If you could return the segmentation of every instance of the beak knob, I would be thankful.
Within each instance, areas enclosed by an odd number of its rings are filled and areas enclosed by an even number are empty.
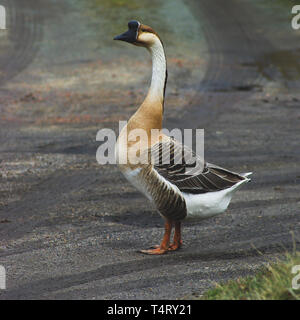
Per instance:
[[[128,30],[125,32],[119,35],[114,37],[113,39],[116,40],[126,41],[127,42],[132,43],[136,42],[138,34],[138,30],[140,23],[137,21],[133,20],[128,23]]]

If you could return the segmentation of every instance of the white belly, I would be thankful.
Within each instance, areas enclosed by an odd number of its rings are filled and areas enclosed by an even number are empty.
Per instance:
[[[122,172],[125,178],[139,191],[143,194],[151,201],[152,201],[152,199],[148,193],[146,189],[146,187],[142,182],[139,177],[139,174],[141,170],[141,168],[137,168],[133,170],[122,170]]]
[[[187,220],[192,219],[204,219],[223,213],[227,208],[231,200],[233,193],[239,186],[248,181],[245,180],[238,183],[230,188],[223,190],[214,192],[210,192],[201,194],[189,194],[182,192],[186,202],[187,210]]]

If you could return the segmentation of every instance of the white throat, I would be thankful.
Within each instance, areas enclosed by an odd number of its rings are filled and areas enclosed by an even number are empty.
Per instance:
[[[164,92],[166,76],[166,60],[163,46],[160,40],[156,36],[153,43],[148,49],[150,52],[152,59],[152,76],[150,88],[148,92],[148,97],[153,99],[160,99],[162,102],[164,98]]]

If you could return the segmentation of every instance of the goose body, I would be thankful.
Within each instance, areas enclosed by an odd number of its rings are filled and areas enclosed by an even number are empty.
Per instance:
[[[247,176],[252,173],[239,174],[206,162],[189,148],[170,137],[161,133],[164,103],[164,96],[167,77],[167,71],[166,60],[162,42],[156,32],[148,26],[143,25],[137,21],[129,21],[128,26],[128,31],[114,38],[117,40],[122,40],[138,46],[146,47],[152,56],[152,76],[150,88],[144,101],[120,133],[116,146],[116,158],[120,169],[124,176],[135,188],[141,192],[153,203],[157,210],[165,220],[165,232],[163,240],[160,245],[148,250],[142,250],[143,253],[152,254],[162,254],[179,248],[182,244],[181,235],[181,221],[192,219],[205,219],[220,214],[226,210],[235,191],[243,184],[251,180]],[[139,135],[139,140],[132,139],[131,134],[140,130],[144,134]],[[162,161],[164,156],[163,150],[168,150],[169,162]],[[170,236],[173,225],[175,229],[174,240],[170,245]],[[145,159],[148,161],[136,161],[137,145],[139,152],[139,160]],[[189,159],[193,159],[194,166],[189,165]],[[177,161],[179,155],[184,155],[180,162]]]

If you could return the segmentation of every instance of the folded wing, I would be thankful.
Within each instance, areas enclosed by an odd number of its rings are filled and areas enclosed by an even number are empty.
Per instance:
[[[151,156],[154,169],[163,177],[168,181],[178,187],[179,190],[186,193],[198,194],[222,190],[230,187],[246,178],[236,173],[206,162],[190,148],[171,138],[169,138],[152,146],[148,151],[151,152]]]

